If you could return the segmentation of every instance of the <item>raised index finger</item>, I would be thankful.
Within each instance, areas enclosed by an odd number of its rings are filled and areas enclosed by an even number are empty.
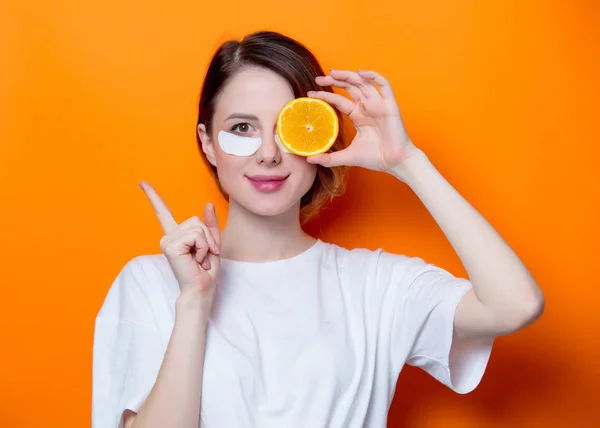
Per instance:
[[[139,183],[142,189],[148,198],[153,207],[155,211],[162,228],[165,234],[169,233],[177,227],[177,224],[175,220],[167,206],[158,194],[150,184],[143,181]]]

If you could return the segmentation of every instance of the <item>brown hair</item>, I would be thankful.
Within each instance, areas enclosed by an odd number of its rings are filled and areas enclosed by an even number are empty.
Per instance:
[[[260,67],[275,72],[288,82],[296,98],[306,96],[307,91],[323,90],[333,92],[332,87],[321,87],[315,83],[315,77],[324,73],[317,59],[305,46],[291,38],[276,32],[260,31],[245,36],[241,41],[231,40],[224,42],[216,51],[209,65],[200,95],[197,124],[205,124],[208,135],[212,134],[212,120],[218,95],[232,77],[238,72],[249,67]],[[317,176],[311,188],[301,199],[300,217],[301,223],[305,223],[317,214],[333,198],[344,193],[346,185],[347,167],[327,168],[317,164]],[[228,200],[228,196],[218,182],[216,168],[208,161],[204,155],[198,133],[196,132],[197,142],[204,159],[224,196]],[[341,126],[339,136],[329,151],[336,151],[345,147]],[[341,124],[341,113],[335,109]]]

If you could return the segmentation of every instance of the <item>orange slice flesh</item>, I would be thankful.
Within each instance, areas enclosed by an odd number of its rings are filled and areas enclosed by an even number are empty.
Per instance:
[[[278,116],[277,125],[277,134],[283,146],[296,155],[309,156],[324,153],[329,150],[336,140],[339,132],[339,121],[335,111],[331,105],[324,101],[316,98],[301,97],[293,100],[283,107]]]

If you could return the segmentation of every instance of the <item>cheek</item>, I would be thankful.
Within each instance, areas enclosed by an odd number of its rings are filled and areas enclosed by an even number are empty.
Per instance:
[[[302,187],[306,187],[306,191],[311,186],[315,179],[317,170],[317,166],[313,164],[307,163],[304,157],[300,157],[294,156],[292,159],[292,172],[298,177],[300,177],[299,181],[302,183]]]
[[[230,155],[218,150],[215,154],[217,169],[217,173],[220,183],[224,188],[228,187],[228,184],[235,178],[239,178],[243,174],[244,168],[248,158]]]

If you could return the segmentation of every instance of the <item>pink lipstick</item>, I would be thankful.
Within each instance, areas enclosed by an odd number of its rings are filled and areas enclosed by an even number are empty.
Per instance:
[[[267,175],[257,175],[253,176],[245,176],[255,188],[259,191],[265,193],[270,193],[276,191],[282,187],[288,177],[289,176]]]

